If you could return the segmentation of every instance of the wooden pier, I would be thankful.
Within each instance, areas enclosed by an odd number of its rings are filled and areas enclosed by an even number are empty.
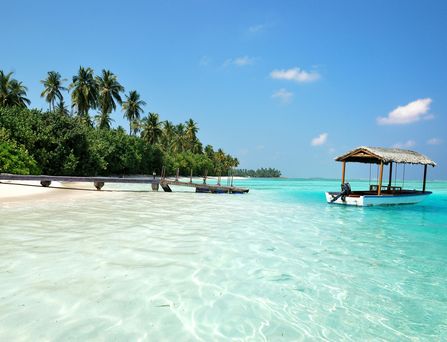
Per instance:
[[[203,184],[191,182],[186,182],[177,180],[167,179],[165,178],[160,180],[160,185],[164,191],[168,192],[172,192],[170,185],[176,186],[180,186],[191,187],[195,188],[196,192],[205,193],[229,193],[236,194],[248,193],[249,189],[245,188],[241,188],[233,186],[224,186],[217,184],[214,185],[210,184]]]
[[[247,193],[250,189],[231,186],[223,186],[219,184],[207,184],[205,176],[203,183],[193,183],[191,177],[189,182],[178,180],[178,174],[175,179],[165,178],[166,177],[160,178],[155,176],[151,177],[86,177],[64,176],[32,175],[22,175],[6,174],[0,173],[0,183],[2,180],[17,181],[38,181],[44,187],[50,186],[52,181],[63,182],[78,182],[93,183],[97,190],[101,190],[105,183],[150,184],[153,191],[158,191],[160,185],[165,192],[172,192],[171,186],[178,186],[191,187],[195,188],[196,192],[207,193],[231,193],[238,194]]]

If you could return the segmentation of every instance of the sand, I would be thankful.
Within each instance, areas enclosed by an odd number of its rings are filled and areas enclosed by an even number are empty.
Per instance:
[[[142,191],[141,187],[135,188],[135,185],[129,185],[124,188],[119,186],[113,185],[107,189],[102,188],[102,191],[97,191],[92,183],[57,182],[53,181],[50,187],[42,187],[38,181],[0,181],[0,204],[7,203],[15,203],[44,201],[58,201],[66,199],[75,199],[84,198],[90,196],[108,196],[105,194],[133,191]],[[207,180],[212,184],[217,182],[218,177],[210,176]],[[193,182],[201,183],[204,179],[200,177],[193,177]],[[221,185],[227,185],[227,177],[221,177]],[[185,181],[189,181],[188,177],[182,177],[181,180]],[[234,180],[245,179],[242,177],[234,177]],[[182,187],[181,190],[186,191]],[[148,186],[147,190],[150,191]]]
[[[94,187],[93,184],[85,183],[70,183],[52,182],[51,187],[42,187],[38,181],[0,181],[0,203],[5,203],[29,201],[51,200],[58,201],[67,198],[79,198],[87,196],[91,196],[98,192]]]

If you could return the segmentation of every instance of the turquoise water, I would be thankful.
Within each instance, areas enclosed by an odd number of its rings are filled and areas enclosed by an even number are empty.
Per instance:
[[[188,193],[112,192],[94,193],[85,198],[18,204],[0,204],[0,340],[116,340],[180,341],[241,340],[255,341],[332,340],[446,340],[447,333],[447,182],[431,182],[427,188],[435,193],[419,205],[363,208],[327,205],[323,191],[339,189],[338,181],[289,179],[269,180],[252,180],[236,182],[251,189],[248,195],[216,195]],[[351,182],[353,187],[366,186],[365,182]],[[421,187],[418,182],[408,187]]]

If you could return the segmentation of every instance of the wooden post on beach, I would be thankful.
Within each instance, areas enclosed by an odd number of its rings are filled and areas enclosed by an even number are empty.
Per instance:
[[[393,163],[394,162],[390,162],[389,171],[389,175],[388,190],[391,190],[392,180]]]
[[[423,190],[421,191],[425,192],[426,190],[426,183],[427,169],[427,165],[424,165],[424,169],[423,184]]]
[[[342,163],[342,180],[341,184],[343,185],[345,182],[345,175],[346,163],[344,160]]]
[[[155,182],[156,174],[155,170],[154,172],[153,170],[153,181],[151,185],[152,191],[158,191],[159,189],[159,183],[157,182]]]
[[[179,168],[177,168],[176,173],[176,181],[178,181],[179,177]]]
[[[205,171],[203,179],[203,184],[206,184],[207,175],[208,171],[206,168]]]
[[[378,185],[378,190],[377,195],[379,196],[381,195],[381,191],[383,175],[383,161],[381,161],[380,165],[380,169]]]
[[[43,180],[40,182],[41,186],[45,187],[49,187],[51,185],[51,181],[47,180]]]
[[[192,183],[193,171],[192,167],[191,169],[190,174],[190,183]]]
[[[104,182],[96,181],[94,183],[95,188],[99,191],[100,190],[102,190],[100,189],[104,186]]]

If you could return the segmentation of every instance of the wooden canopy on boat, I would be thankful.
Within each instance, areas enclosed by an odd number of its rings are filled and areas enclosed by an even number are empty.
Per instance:
[[[426,186],[427,166],[430,165],[434,167],[437,164],[424,155],[414,151],[395,148],[371,147],[362,146],[334,159],[342,162],[342,184],[345,184],[345,178],[346,162],[356,162],[372,164],[380,164],[380,170],[377,191],[377,195],[381,195],[384,165],[389,165],[389,177],[388,188],[391,188],[393,163],[410,164],[417,164],[424,165],[423,184],[422,191],[425,192]]]
[[[383,163],[385,165],[392,163],[416,164],[436,166],[436,163],[424,155],[414,151],[395,148],[371,147],[362,146],[334,159],[337,161],[346,162],[355,162],[375,164],[379,164]]]

